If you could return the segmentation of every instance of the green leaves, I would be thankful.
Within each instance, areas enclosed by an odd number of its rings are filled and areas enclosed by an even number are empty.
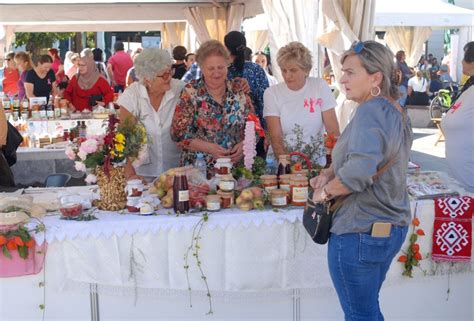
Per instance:
[[[9,250],[8,249],[6,245],[3,245],[2,250],[2,251],[5,256],[6,257],[10,259],[12,259],[12,257]]]

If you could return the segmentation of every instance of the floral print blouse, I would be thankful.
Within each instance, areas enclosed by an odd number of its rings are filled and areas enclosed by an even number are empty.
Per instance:
[[[226,91],[224,97],[223,103],[217,102],[208,92],[205,86],[204,80],[202,79],[192,81],[184,87],[174,113],[171,130],[171,138],[183,147],[183,151],[181,155],[181,165],[193,164],[197,153],[186,149],[192,139],[201,139],[208,142],[217,144],[227,149],[231,149],[237,144],[244,140],[245,123],[248,115],[253,109],[250,97],[242,91],[240,83],[226,80]],[[213,166],[214,160],[211,154],[203,153],[207,162],[208,170]]]

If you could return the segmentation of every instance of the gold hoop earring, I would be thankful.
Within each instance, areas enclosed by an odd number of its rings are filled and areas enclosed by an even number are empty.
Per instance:
[[[374,86],[376,87],[373,87],[370,91],[371,96],[376,97],[380,95],[381,91],[381,90],[379,86]],[[374,93],[374,88],[376,91],[376,93]]]

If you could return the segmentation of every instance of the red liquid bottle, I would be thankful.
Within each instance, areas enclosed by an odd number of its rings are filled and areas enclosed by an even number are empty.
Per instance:
[[[173,185],[173,208],[175,213],[186,213],[190,210],[189,193],[189,189],[188,185],[187,178],[183,169],[176,170]]]
[[[280,178],[281,175],[290,174],[291,174],[291,169],[289,161],[289,155],[279,155],[278,160],[279,158],[279,163],[277,173],[278,186],[279,186]]]

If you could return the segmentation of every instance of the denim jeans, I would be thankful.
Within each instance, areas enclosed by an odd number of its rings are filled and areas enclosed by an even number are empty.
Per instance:
[[[331,278],[336,290],[341,305],[344,312],[346,321],[384,321],[379,305],[379,292],[393,258],[399,251],[407,233],[408,227],[400,227],[392,226],[390,237],[373,237],[369,234],[361,233],[354,233],[338,235],[331,234],[328,246],[328,263]]]
[[[407,87],[403,85],[400,85],[398,89],[401,96],[398,101],[401,106],[404,107],[406,105],[407,99]]]

